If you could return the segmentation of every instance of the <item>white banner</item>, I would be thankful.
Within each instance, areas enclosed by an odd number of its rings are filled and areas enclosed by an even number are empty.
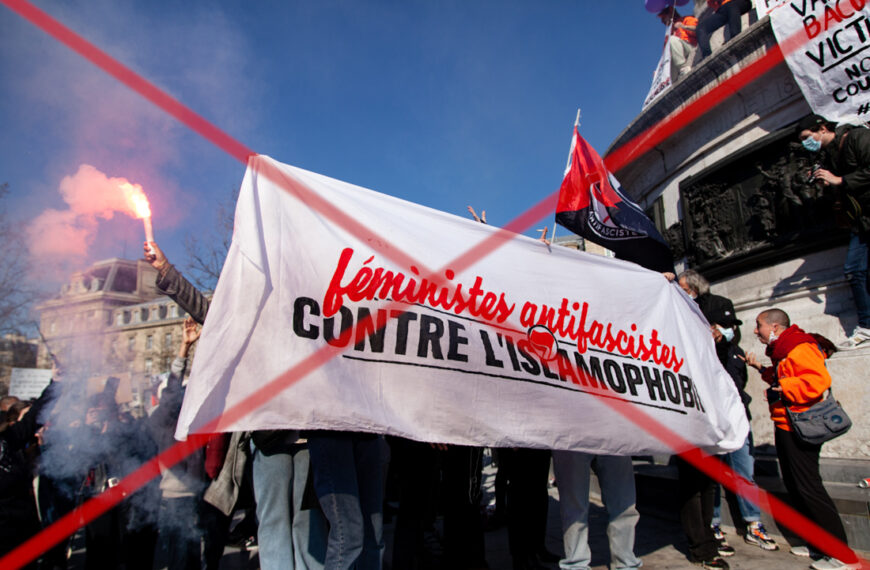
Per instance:
[[[671,53],[669,41],[672,31],[672,24],[667,27],[665,38],[665,45],[660,59],[654,73],[651,88],[642,105],[642,110],[646,108],[672,85],[671,76]]]
[[[176,434],[181,438],[200,428],[329,344],[333,357],[281,391],[267,386],[268,400],[234,421],[223,418],[213,428],[219,431],[298,428],[348,430],[393,434],[422,441],[475,445],[537,447],[621,454],[669,452],[656,425],[663,424],[696,445],[718,452],[741,447],[749,426],[734,384],[717,360],[709,328],[693,301],[661,275],[633,264],[554,246],[279,163],[257,155],[250,160],[238,199],[233,240],[198,346]],[[508,240],[464,269],[456,260],[476,244],[501,232]],[[655,419],[642,429],[612,408],[624,397],[630,417]],[[311,191],[306,196],[283,189],[301,187]]]
[[[38,398],[49,384],[52,377],[52,369],[20,368],[12,368],[10,380],[9,395],[15,396],[24,401]]]
[[[870,16],[870,6],[866,0],[756,0],[756,10],[759,18],[769,14],[772,28],[779,44],[796,35],[803,44],[786,55],[786,61],[805,98],[814,112],[834,122],[866,121],[870,115]]]

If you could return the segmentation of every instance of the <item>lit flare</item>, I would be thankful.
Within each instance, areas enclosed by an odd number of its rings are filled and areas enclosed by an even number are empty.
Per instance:
[[[137,218],[141,218],[143,221],[146,239],[149,244],[154,241],[153,230],[151,220],[151,211],[148,199],[140,185],[127,183],[126,182],[119,185],[124,194],[130,208]]]

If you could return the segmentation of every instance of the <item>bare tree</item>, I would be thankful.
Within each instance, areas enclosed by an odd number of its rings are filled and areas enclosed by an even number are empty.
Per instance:
[[[8,183],[2,183],[0,187],[0,241],[3,261],[0,265],[0,334],[23,331],[31,328],[29,318],[30,304],[36,300],[37,294],[34,284],[29,275],[28,251],[24,236],[23,224],[14,221],[7,215],[5,199],[9,193]]]
[[[219,202],[215,211],[214,222],[211,226],[211,230],[203,234],[188,234],[183,241],[188,257],[185,268],[188,277],[200,290],[213,290],[216,284],[225,261],[232,238],[235,207],[239,191],[236,187],[225,199]]]

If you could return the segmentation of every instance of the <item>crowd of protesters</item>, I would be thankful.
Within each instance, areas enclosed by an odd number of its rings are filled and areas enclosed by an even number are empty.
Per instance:
[[[486,526],[506,525],[514,570],[545,568],[584,569],[590,566],[589,528],[591,472],[596,472],[607,513],[611,568],[637,568],[643,565],[634,548],[638,516],[632,458],[540,449],[497,449],[496,510],[487,520],[481,507],[483,448],[423,443],[368,433],[276,430],[192,437],[181,459],[165,452],[178,448],[173,436],[185,391],[184,379],[190,354],[208,314],[209,300],[179,273],[154,242],[145,243],[145,258],[157,271],[157,287],[185,311],[182,342],[156,409],[142,418],[120,410],[116,401],[118,378],[109,378],[102,392],[77,399],[59,399],[70,371],[56,361],[51,384],[32,404],[8,397],[0,402],[0,557],[72,511],[81,503],[104,493],[151,459],[159,456],[160,475],[84,526],[85,566],[93,569],[167,567],[171,569],[218,568],[236,514],[246,514],[233,532],[244,545],[256,543],[262,569],[378,569],[383,566],[385,493],[396,502],[392,568],[429,568],[436,558],[444,569],[487,568],[485,541]],[[747,365],[759,370],[765,383],[782,478],[794,508],[845,544],[845,530],[818,473],[821,445],[803,442],[792,429],[784,406],[799,411],[822,399],[832,384],[824,362],[837,348],[826,338],[801,331],[781,309],[773,308],[758,313],[754,332],[773,364],[765,367],[757,356],[740,350],[739,320],[731,300],[712,294],[707,280],[690,269],[673,279],[696,303],[708,322],[716,353],[749,414]],[[726,558],[736,554],[722,533],[718,483],[688,460],[675,456],[679,479],[678,505],[691,561],[705,568],[729,568]],[[798,135],[810,152],[828,146],[838,151],[811,175],[822,183],[841,188],[859,206],[870,191],[870,143],[865,130],[839,129],[815,114],[799,124]],[[740,512],[734,523],[744,541],[769,552],[780,548],[763,526],[759,506],[742,493],[735,498]],[[564,552],[552,553],[544,546],[551,460],[559,493]],[[863,241],[870,223],[858,208],[852,213],[856,239],[850,249],[863,247],[862,280],[850,277],[862,320],[865,312],[867,249]],[[753,442],[751,432],[741,448],[718,458],[749,484],[753,484]],[[811,569],[857,568],[855,561],[840,561],[821,551],[824,545],[793,545],[791,554],[813,558]],[[68,537],[44,552],[32,566],[50,569],[68,567]],[[863,321],[842,348],[854,348],[870,339]],[[434,531],[438,516],[444,517],[440,535]]]
[[[252,484],[256,507],[256,538],[261,568],[382,568],[384,483],[397,501],[392,568],[426,568],[432,559],[431,539],[437,514],[444,515],[439,557],[443,568],[486,568],[485,527],[506,524],[514,569],[547,568],[557,562],[564,569],[589,568],[589,492],[591,472],[596,472],[607,513],[612,568],[638,568],[643,564],[634,551],[637,515],[632,458],[534,449],[497,449],[497,509],[488,522],[481,514],[483,449],[453,445],[435,445],[362,433],[275,431],[216,435],[177,462],[162,463],[160,476],[84,527],[86,568],[218,568],[243,488]],[[50,409],[63,384],[64,371],[56,368],[53,382],[37,401],[29,405],[8,397],[0,403],[6,410],[0,446],[2,450],[2,552],[7,552],[84,501],[105,491],[151,458],[175,445],[173,436],[184,393],[183,380],[190,350],[201,334],[197,322],[206,319],[209,303],[165,258],[153,242],[146,255],[158,270],[158,285],[189,313],[183,324],[182,343],[156,410],[142,419],[120,412],[114,398],[118,380],[110,379],[103,391],[88,398],[77,416]],[[788,316],[777,308],[761,312],[755,333],[767,346],[775,367],[763,368],[754,354],[744,355],[737,345],[739,321],[730,300],[711,294],[706,279],[687,270],[676,281],[696,302],[710,324],[717,354],[748,410],[746,364],[763,370],[762,378],[796,405],[820,396],[831,384],[823,363],[833,345],[790,324]],[[688,542],[690,559],[705,568],[726,568],[734,550],[725,539],[719,523],[718,484],[688,462],[678,458],[680,515]],[[809,447],[792,436],[778,402],[770,401],[778,453],[786,486],[800,511],[845,542],[843,527],[818,475],[819,446]],[[736,524],[745,541],[766,550],[779,549],[761,522],[759,507],[744,497],[737,497],[741,517]],[[544,547],[551,457],[559,489],[564,555],[550,552]],[[752,483],[752,434],[742,448],[720,458]],[[68,539],[42,555],[42,568],[66,568]],[[792,553],[818,558],[812,568],[850,567],[801,544]],[[56,465],[59,453],[89,467],[81,472],[40,469],[44,463]],[[32,491],[34,474],[40,473],[38,511]],[[68,422],[68,429],[57,429],[56,422]]]

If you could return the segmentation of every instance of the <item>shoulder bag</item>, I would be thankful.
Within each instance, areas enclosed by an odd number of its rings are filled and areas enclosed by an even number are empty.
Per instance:
[[[818,445],[835,438],[845,433],[851,428],[852,422],[838,401],[833,397],[832,390],[828,389],[824,398],[803,412],[793,412],[789,407],[787,402],[783,401],[792,428],[799,439],[807,443]]]

